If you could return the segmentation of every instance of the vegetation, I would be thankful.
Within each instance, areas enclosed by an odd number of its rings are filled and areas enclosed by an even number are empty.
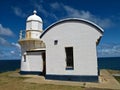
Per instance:
[[[120,84],[120,76],[115,76],[115,78]]]
[[[15,72],[4,72],[6,73],[1,73],[0,76],[0,90],[83,90],[85,89],[78,86],[71,86],[57,85],[43,84],[45,85],[41,84],[30,83],[22,82],[27,78],[23,77],[11,77],[10,74]]]
[[[107,70],[109,73],[114,74],[120,74],[120,70]]]
[[[108,69],[109,73],[113,74],[117,74],[120,75],[120,70],[109,70]],[[120,82],[120,76],[114,76],[117,81]]]
[[[11,76],[11,75],[19,71],[17,70],[18,71],[8,72],[0,73],[0,90],[109,90],[107,89],[101,89],[95,88],[97,89],[93,88],[95,89],[91,88],[86,88],[83,86],[84,87],[80,86],[73,86],[59,85],[45,84],[30,83],[25,82],[23,81],[29,77],[25,77]],[[116,78],[120,83],[120,77],[115,77]]]

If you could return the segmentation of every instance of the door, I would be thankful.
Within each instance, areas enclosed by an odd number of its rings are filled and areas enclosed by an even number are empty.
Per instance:
[[[43,70],[42,75],[45,76],[46,74],[46,56],[45,52],[46,51],[42,52],[43,64]]]

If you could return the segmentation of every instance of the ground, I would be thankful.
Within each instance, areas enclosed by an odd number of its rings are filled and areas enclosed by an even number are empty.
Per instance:
[[[78,83],[74,82],[59,81],[49,80],[44,80],[44,78],[43,77],[35,76],[22,76],[17,72],[19,72],[18,70],[16,71],[8,72],[0,73],[0,90],[116,90],[114,89],[120,90],[120,85],[113,77],[112,80],[114,81],[111,81],[111,75],[109,74],[113,74],[115,73],[116,75],[116,72],[103,70],[103,73],[101,77],[103,77],[100,79],[103,79],[102,84],[92,83],[80,82],[82,83],[76,82]],[[106,75],[107,73],[108,77],[107,78],[103,76],[105,75],[104,74]],[[118,80],[120,80],[120,77],[117,77]],[[99,88],[99,86],[102,87],[104,88]],[[114,88],[112,88],[108,87],[110,86]],[[120,73],[117,72],[117,74],[120,74]],[[101,86],[102,85],[104,86]]]

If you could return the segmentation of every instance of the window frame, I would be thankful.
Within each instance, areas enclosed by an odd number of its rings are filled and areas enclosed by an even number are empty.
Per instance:
[[[74,52],[73,51],[74,51],[74,49],[73,46],[70,46],[70,47],[65,47],[65,54],[66,54],[65,62],[66,61],[66,70],[74,70]],[[70,55],[70,59],[68,59],[69,56]],[[67,61],[71,59],[71,61]],[[71,52],[68,52],[68,51],[71,51]],[[71,55],[70,54],[71,54]]]

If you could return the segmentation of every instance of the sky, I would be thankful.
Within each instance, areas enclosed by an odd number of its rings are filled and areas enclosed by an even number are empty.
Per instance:
[[[120,57],[120,0],[18,0],[0,0],[0,58],[1,60],[6,59],[12,60],[15,59],[20,59],[21,57],[20,45],[18,43],[19,38],[19,34],[20,30],[25,30],[26,26],[26,21],[27,17],[33,14],[33,10],[36,10],[38,15],[42,18],[44,27],[43,26],[43,30],[44,30],[50,25],[53,23],[62,19],[69,18],[81,18],[92,21],[93,22],[100,26],[104,31],[103,36],[100,43],[97,47],[97,51],[98,57]]]

